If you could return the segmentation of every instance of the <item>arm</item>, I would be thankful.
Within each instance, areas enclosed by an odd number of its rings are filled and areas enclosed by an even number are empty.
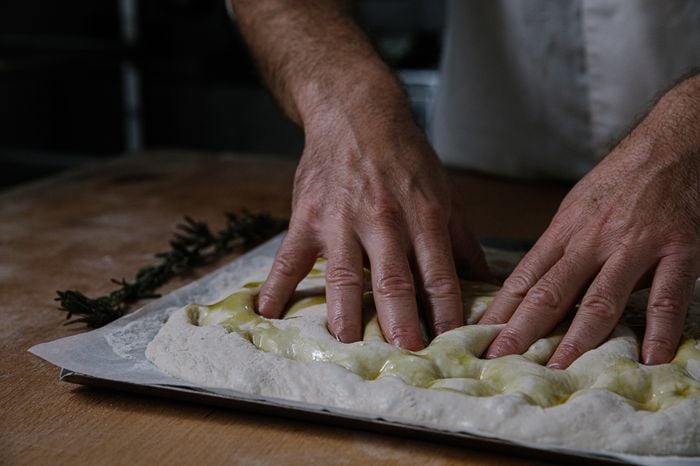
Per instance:
[[[376,54],[364,35],[349,15],[349,2],[339,0],[283,1],[231,0],[232,5],[241,31],[269,88],[290,118],[304,129],[315,116],[329,108],[343,105],[349,110],[363,99],[367,104],[370,97],[381,99],[379,105],[369,107],[389,109],[407,116],[407,103],[399,85],[389,69]]]
[[[522,352],[535,340],[550,331],[568,312],[579,297],[584,297],[569,329],[549,362],[550,367],[565,368],[584,352],[602,343],[614,328],[632,291],[642,285],[651,285],[646,327],[641,356],[645,364],[669,363],[678,344],[696,278],[700,275],[700,74],[680,83],[665,94],[636,128],[597,166],[574,187],[564,200],[548,229],[511,275],[480,323],[509,322],[487,351],[487,358]]]
[[[476,277],[488,274],[481,252],[456,209],[452,209],[441,164],[410,116],[409,105],[400,85],[349,16],[344,1],[231,0],[239,25],[269,86],[289,116],[305,130],[305,148],[296,173],[292,216],[288,233],[259,296],[259,312],[268,317],[278,317],[299,281],[307,274],[319,254],[328,257],[327,292],[329,327],[341,341],[350,342],[361,338],[362,265],[364,255],[370,260],[375,303],[386,340],[405,348],[417,349],[423,346],[419,327],[415,288],[424,299],[432,329],[436,334],[464,324],[456,266],[468,266]]]

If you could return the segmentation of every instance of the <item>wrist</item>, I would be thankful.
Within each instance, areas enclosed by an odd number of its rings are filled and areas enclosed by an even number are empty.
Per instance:
[[[359,130],[380,129],[385,125],[391,126],[413,124],[408,98],[397,80],[385,65],[377,60],[369,59],[340,66],[336,64],[329,66],[329,70],[318,71],[317,76],[307,79],[296,88],[294,94],[302,125],[306,133],[320,127],[327,129],[329,125],[343,127],[351,127]]]
[[[630,136],[643,143],[648,149],[649,154],[656,157],[675,158],[697,157],[700,151],[700,98],[700,74],[683,81],[664,94],[647,116]]]
[[[670,164],[686,161],[700,163],[700,134],[697,130],[700,125],[700,76],[696,76],[682,82],[664,94],[645,117],[611,152],[600,164],[605,165],[619,159],[624,159],[624,163],[629,167],[659,170]]]

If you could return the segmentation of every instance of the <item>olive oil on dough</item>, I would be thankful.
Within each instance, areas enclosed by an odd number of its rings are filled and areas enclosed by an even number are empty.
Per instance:
[[[251,282],[218,303],[208,305],[192,304],[175,311],[147,348],[146,357],[169,375],[206,387],[227,388],[249,393],[341,408],[439,429],[474,432],[503,438],[585,449],[647,455],[700,455],[700,338],[697,326],[700,315],[700,303],[693,302],[681,345],[672,363],[649,367],[638,363],[644,296],[634,296],[624,319],[604,344],[582,356],[566,370],[547,369],[544,365],[562,337],[563,327],[534,343],[525,354],[487,360],[478,358],[502,327],[469,325],[439,335],[422,351],[412,352],[393,347],[384,340],[371,304],[371,294],[366,294],[363,341],[350,344],[339,343],[328,331],[323,286],[325,263],[321,259],[299,288],[283,320],[268,320],[254,313],[253,300],[261,283]],[[476,322],[498,289],[486,283],[462,282],[466,323]]]

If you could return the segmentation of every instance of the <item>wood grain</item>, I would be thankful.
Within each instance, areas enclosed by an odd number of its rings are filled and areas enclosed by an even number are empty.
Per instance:
[[[186,214],[221,226],[224,212],[244,208],[289,216],[295,160],[227,154],[200,154],[169,152],[149,152],[82,169],[0,194],[0,290],[3,324],[0,328],[0,397],[0,464],[205,464],[209,463],[276,464],[471,464],[475,465],[534,464],[520,459],[439,444],[282,419],[62,383],[57,380],[58,369],[25,352],[31,345],[84,331],[63,325],[65,315],[58,311],[53,298],[57,289],[78,289],[92,295],[111,291],[110,278],[130,277],[140,267],[153,261],[153,253],[165,249],[174,227]],[[567,187],[521,184],[455,172],[451,175],[470,213],[476,233],[534,239],[544,229]],[[171,290],[187,282],[181,279],[166,288]]]

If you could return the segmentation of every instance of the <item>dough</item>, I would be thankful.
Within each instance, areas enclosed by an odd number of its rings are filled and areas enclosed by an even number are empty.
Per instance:
[[[600,347],[585,354],[564,371],[543,367],[562,337],[565,325],[533,344],[526,353],[487,361],[479,358],[502,327],[469,325],[439,335],[424,349],[413,353],[387,344],[379,328],[369,292],[365,294],[363,342],[341,344],[328,332],[323,291],[325,262],[321,259],[299,288],[283,320],[268,320],[255,314],[252,303],[261,283],[250,283],[219,302],[209,305],[192,304],[174,312],[145,351],[149,360],[169,375],[206,387],[226,388],[250,393],[346,409],[378,417],[447,430],[582,449],[652,455],[700,455],[700,334],[697,327],[700,303],[694,301],[681,345],[672,363],[650,367],[638,363],[639,334],[643,329],[644,294],[634,295],[624,321]],[[476,322],[498,289],[484,283],[464,282],[462,286],[466,323]]]

